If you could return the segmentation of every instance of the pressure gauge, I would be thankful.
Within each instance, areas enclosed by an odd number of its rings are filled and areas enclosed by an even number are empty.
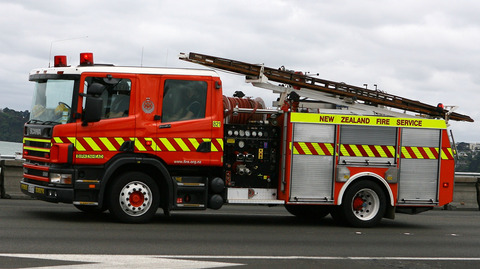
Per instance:
[[[227,134],[228,136],[232,136],[233,135],[233,131],[232,130],[228,130]]]
[[[243,141],[239,141],[238,144],[239,149],[240,148],[244,148],[245,146],[245,142]]]
[[[258,134],[259,137],[262,137],[263,136],[263,132],[261,131],[259,131]]]
[[[245,136],[245,131],[244,130],[240,130],[239,133],[239,134],[241,137]]]
[[[257,136],[257,132],[256,131],[252,131],[252,136],[255,137]]]
[[[239,135],[239,131],[237,130],[234,131],[234,136],[238,136]]]
[[[245,136],[248,137],[252,134],[251,133],[250,130],[246,130],[245,132]]]

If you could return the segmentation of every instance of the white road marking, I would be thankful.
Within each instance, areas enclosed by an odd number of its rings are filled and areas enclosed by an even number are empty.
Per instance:
[[[226,260],[324,260],[399,260],[422,261],[480,261],[480,257],[352,257],[330,256],[233,256],[211,255],[100,255],[78,254],[18,254],[0,253],[0,257],[9,257],[39,259],[91,263],[89,264],[55,266],[56,269],[79,268],[133,268],[206,268],[229,267],[237,266],[246,264],[237,263],[221,262],[204,261],[205,259]],[[44,267],[35,267],[36,269],[43,268],[51,268],[51,265]]]
[[[168,258],[191,259],[261,259],[284,260],[304,259],[307,260],[407,260],[430,261],[480,261],[480,257],[352,257],[330,256],[235,256],[205,255],[158,255],[155,257]]]
[[[173,258],[165,258],[155,255],[97,255],[65,254],[8,254],[2,253],[0,256],[7,257],[27,258],[77,262],[92,263],[90,264],[67,265],[59,266],[55,266],[55,269],[82,268],[96,268],[110,268],[114,269],[119,268],[186,268],[211,268],[237,266],[244,264],[206,261],[185,260]],[[44,267],[33,267],[37,269],[44,268],[51,268],[51,266]]]

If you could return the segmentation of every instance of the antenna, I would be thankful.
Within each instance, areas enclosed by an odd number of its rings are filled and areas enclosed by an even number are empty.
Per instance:
[[[88,38],[88,36],[82,36],[84,37],[79,37],[64,39],[51,41],[50,49],[49,54],[49,63],[48,67],[50,68],[51,64],[51,56],[53,44],[54,43],[66,41],[78,39]]]

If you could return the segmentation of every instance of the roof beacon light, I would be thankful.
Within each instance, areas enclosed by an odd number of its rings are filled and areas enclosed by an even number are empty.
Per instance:
[[[85,66],[92,65],[94,64],[93,59],[93,53],[80,53],[80,66]]]
[[[58,56],[54,56],[54,67],[67,67],[67,57],[64,55],[56,55]]]

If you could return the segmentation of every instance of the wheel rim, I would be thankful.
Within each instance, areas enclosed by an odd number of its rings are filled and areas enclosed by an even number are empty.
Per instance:
[[[365,188],[358,191],[355,195],[351,205],[352,210],[355,216],[360,220],[367,221],[372,219],[378,214],[380,206],[380,200],[378,194],[374,191],[370,189]]]
[[[148,211],[151,206],[152,200],[152,192],[150,188],[145,183],[138,181],[133,181],[125,185],[120,192],[119,198],[119,202],[122,210],[127,214],[131,216],[139,216],[143,214]]]

